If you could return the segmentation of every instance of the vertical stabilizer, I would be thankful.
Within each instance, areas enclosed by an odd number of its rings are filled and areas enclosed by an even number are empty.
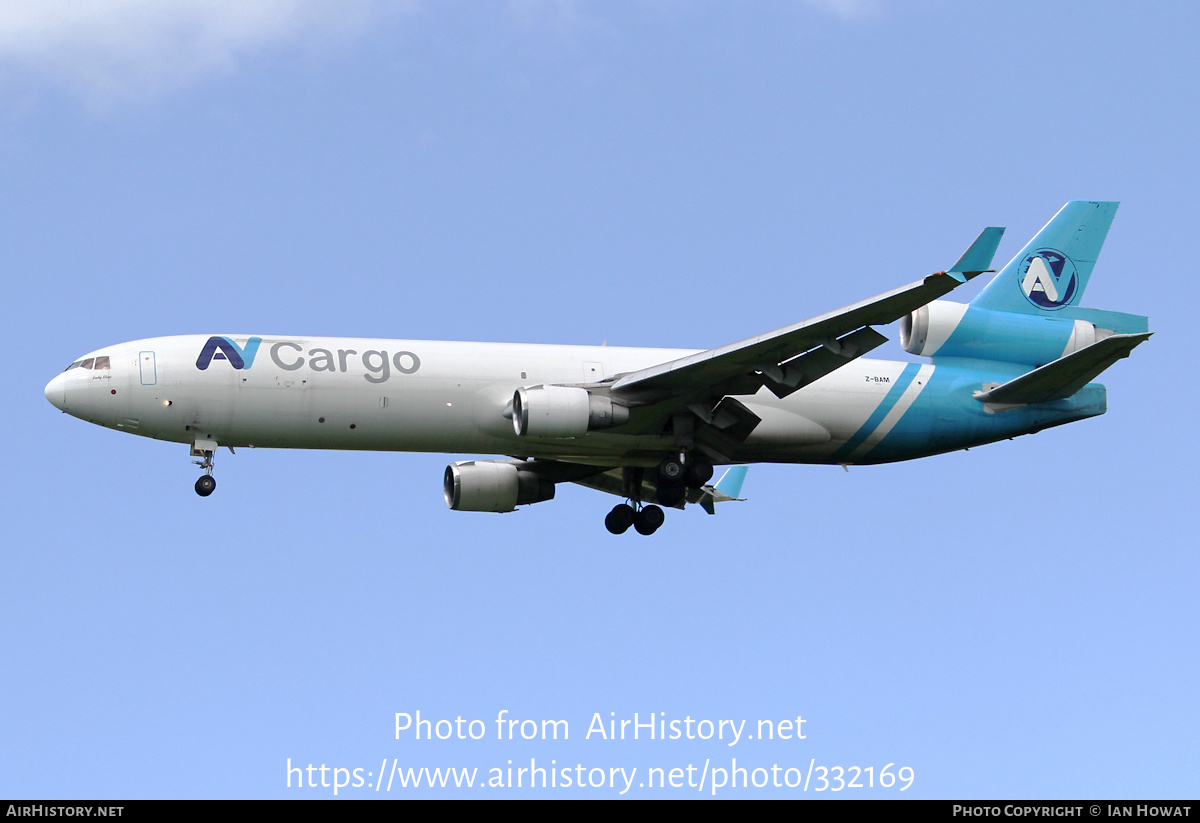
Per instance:
[[[1051,314],[1065,307],[1078,306],[1119,204],[1111,201],[1071,201],[1065,205],[1003,269],[971,303],[972,307],[1036,315]]]

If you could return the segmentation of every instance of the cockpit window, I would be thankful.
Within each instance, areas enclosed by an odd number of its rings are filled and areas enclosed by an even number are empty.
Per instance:
[[[74,362],[67,367],[64,371],[69,371],[76,368],[80,368],[92,370],[110,370],[110,356],[98,356],[100,357],[90,358]]]

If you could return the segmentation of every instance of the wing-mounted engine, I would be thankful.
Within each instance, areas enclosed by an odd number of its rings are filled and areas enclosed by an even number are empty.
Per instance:
[[[559,438],[581,437],[590,430],[608,428],[626,423],[629,418],[629,408],[604,395],[595,393],[580,387],[541,385],[519,388],[514,394],[512,412],[514,429],[517,435]]]
[[[901,320],[900,343],[907,352],[922,356],[968,358],[1039,366],[1082,349],[1114,333],[1086,320],[1043,316],[980,308],[948,301],[935,301],[917,309]]]
[[[448,508],[458,511],[510,512],[519,506],[554,499],[555,484],[541,477],[533,471],[522,467],[519,462],[492,460],[460,462],[447,466],[444,476],[444,494]]]

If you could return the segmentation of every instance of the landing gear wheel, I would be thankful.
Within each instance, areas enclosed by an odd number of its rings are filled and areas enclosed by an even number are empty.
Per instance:
[[[670,457],[663,460],[657,468],[657,476],[660,483],[673,483],[682,481],[685,473],[685,468],[683,463],[676,457]]]
[[[196,493],[202,497],[206,497],[212,494],[216,487],[216,483],[215,478],[209,475],[203,475],[196,481],[195,488]]]
[[[655,505],[650,505],[645,507],[636,514],[633,525],[638,532],[643,535],[651,535],[665,522],[665,515],[662,509]]]
[[[696,489],[700,489],[711,480],[714,473],[714,467],[710,462],[700,457],[690,457],[687,464],[686,471],[686,484],[689,488]]]
[[[613,534],[622,534],[629,529],[630,526],[635,524],[637,515],[633,507],[627,504],[618,504],[605,518],[605,525],[608,531]]]
[[[669,483],[660,481],[656,491],[656,500],[661,506],[674,507],[683,501],[686,495],[686,486],[681,482],[675,482]]]

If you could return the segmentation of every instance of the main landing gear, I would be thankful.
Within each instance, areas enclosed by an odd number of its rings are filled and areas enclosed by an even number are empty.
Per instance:
[[[664,459],[656,469],[656,500],[660,505],[674,507],[684,500],[688,489],[701,489],[712,477],[715,469],[710,462],[701,457],[685,454],[678,457],[674,456]]]
[[[605,526],[611,534],[623,534],[632,525],[637,532],[643,535],[651,535],[665,522],[665,515],[662,509],[656,505],[650,505],[639,508],[627,503],[616,505],[605,518]]]
[[[700,489],[712,478],[714,471],[712,464],[704,458],[684,453],[664,459],[655,470],[655,500],[658,505],[642,505],[641,496],[643,469],[629,466],[624,470],[625,494],[630,500],[613,508],[605,518],[605,526],[611,534],[624,534],[632,525],[638,533],[645,535],[653,534],[664,524],[665,516],[662,507],[675,507],[684,501],[688,489]]]

